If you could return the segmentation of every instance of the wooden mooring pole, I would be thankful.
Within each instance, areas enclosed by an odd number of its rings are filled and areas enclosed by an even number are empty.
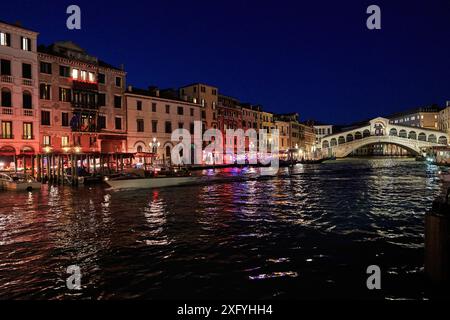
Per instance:
[[[450,187],[445,196],[434,201],[431,211],[427,212],[425,216],[425,272],[429,279],[434,283],[440,285],[447,283],[450,279],[450,224],[450,203],[449,205]]]

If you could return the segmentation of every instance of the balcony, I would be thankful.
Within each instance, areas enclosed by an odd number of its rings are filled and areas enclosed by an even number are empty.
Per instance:
[[[22,115],[28,117],[33,117],[34,115],[34,110],[30,109],[22,109]]]
[[[4,115],[13,115],[14,113],[14,109],[11,107],[1,107],[1,114]]]
[[[23,83],[24,86],[28,86],[32,87],[33,85],[33,80],[31,79],[23,79],[22,83]]]
[[[2,82],[9,83],[13,83],[13,77],[10,75],[1,75],[0,77],[0,81]]]

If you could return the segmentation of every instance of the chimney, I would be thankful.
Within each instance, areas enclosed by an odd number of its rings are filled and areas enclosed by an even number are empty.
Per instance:
[[[129,85],[128,87],[128,91],[131,92],[133,91],[133,89],[132,85]]]
[[[14,25],[18,27],[22,27],[22,25],[21,21],[17,20],[18,21],[15,21]]]

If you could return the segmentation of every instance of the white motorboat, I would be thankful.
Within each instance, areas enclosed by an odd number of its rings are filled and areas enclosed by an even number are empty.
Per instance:
[[[140,177],[129,177],[126,176],[122,177],[113,177],[115,178],[107,177],[105,178],[105,182],[113,189],[143,189],[162,188],[174,186],[179,186],[192,184],[196,182],[200,178],[198,177],[187,176],[159,177],[144,178]]]
[[[0,173],[0,188],[5,190],[20,191],[26,191],[39,190],[41,187],[41,183],[35,180],[32,176],[21,174],[14,174]]]

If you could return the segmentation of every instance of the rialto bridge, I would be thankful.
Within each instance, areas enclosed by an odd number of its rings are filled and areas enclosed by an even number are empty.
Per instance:
[[[366,146],[380,144],[385,144],[396,145],[409,151],[414,154],[419,154],[423,149],[435,146],[439,146],[448,145],[449,138],[447,134],[437,130],[433,130],[417,127],[405,126],[394,124],[390,124],[388,119],[379,117],[372,120],[368,125],[360,127],[347,131],[338,133],[324,137],[321,142],[322,153],[326,156],[334,156],[340,158],[350,155],[353,151]]]

